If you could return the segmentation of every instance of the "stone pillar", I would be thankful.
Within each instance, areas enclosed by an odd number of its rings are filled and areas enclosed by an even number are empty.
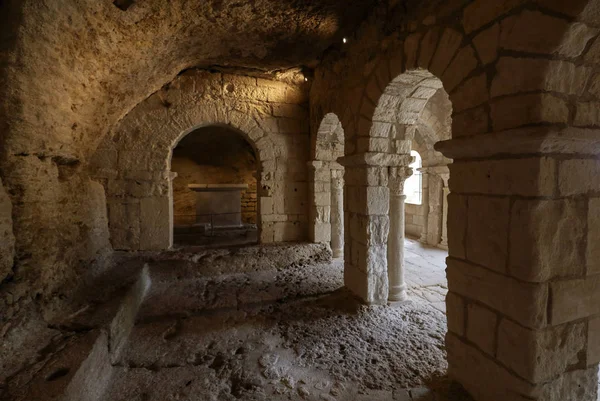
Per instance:
[[[426,243],[433,246],[438,246],[440,243],[442,234],[443,208],[443,189],[444,185],[442,176],[449,176],[448,168],[445,164],[427,167],[428,179],[428,205],[427,228],[427,238]]]
[[[406,166],[410,163],[411,155],[366,152],[343,157],[337,160],[345,167],[344,208],[345,225],[344,246],[344,283],[351,292],[368,304],[387,304],[389,295],[387,260],[387,243],[389,228],[389,202],[388,171],[390,166]]]
[[[563,400],[596,401],[600,354],[600,182],[597,178],[600,173],[599,147],[595,138],[567,128],[559,132],[540,127],[528,130],[527,135],[480,136],[438,143],[435,148],[455,160],[450,166],[451,176],[448,200],[448,234],[449,256],[447,260],[448,295],[446,299],[448,330],[446,341],[449,376],[460,383],[477,400],[495,401],[514,400]]]
[[[389,172],[390,204],[389,213],[390,225],[387,246],[389,290],[389,301],[394,302],[405,301],[407,298],[406,286],[404,274],[405,207],[404,182],[412,173],[412,169],[408,167],[390,167]]]
[[[344,226],[343,222],[344,218],[343,197],[343,193],[344,181],[343,177],[344,171],[341,169],[331,169],[331,210],[330,214],[331,228],[331,247],[334,258],[338,258],[343,256],[344,238]]]
[[[447,250],[448,249],[447,234],[447,227],[448,205],[448,196],[450,191],[448,185],[449,174],[442,174],[441,176],[443,183],[442,206],[442,229],[441,240],[439,246],[440,247]]]
[[[331,177],[330,168],[328,162],[318,161],[313,161],[308,163],[309,171],[309,194],[310,198],[309,213],[310,227],[309,238],[311,242],[318,243],[325,243],[330,242],[331,238],[330,210],[331,198]]]

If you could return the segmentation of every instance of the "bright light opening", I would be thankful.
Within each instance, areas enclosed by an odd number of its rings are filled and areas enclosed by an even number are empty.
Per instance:
[[[308,78],[306,77],[304,77],[304,81],[307,82],[308,82]]]
[[[347,39],[344,37],[342,40],[344,44],[347,43]]]
[[[404,188],[404,195],[406,195],[405,203],[411,204],[422,205],[422,174],[419,170],[422,166],[422,160],[420,154],[412,149],[410,155],[416,159],[409,166],[413,169],[413,174],[405,181]]]

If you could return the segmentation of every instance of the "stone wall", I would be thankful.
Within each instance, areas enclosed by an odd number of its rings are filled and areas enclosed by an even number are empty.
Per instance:
[[[192,160],[182,157],[173,157],[171,164],[172,171],[176,172],[177,176],[173,181],[173,198],[174,220],[175,224],[192,224],[196,219],[196,193],[188,188],[189,184],[203,183],[212,184],[248,184],[248,189],[241,192],[241,202],[242,222],[250,224],[256,224],[257,206],[257,198],[256,171],[248,170],[240,170],[233,167],[223,167],[207,165],[198,165]]]
[[[414,238],[420,238],[424,230],[426,213],[426,209],[423,205],[419,205],[407,203],[405,205],[405,231],[408,236]]]
[[[2,180],[0,178],[0,283],[12,274],[14,253],[14,247],[15,241],[13,232],[12,215],[12,204],[2,184]]]
[[[373,16],[342,51],[332,51],[316,73],[311,95],[312,125],[329,112],[339,115],[346,137],[344,161],[348,197],[346,219],[345,282],[348,288],[369,303],[387,302],[388,283],[386,251],[390,227],[388,213],[393,171],[404,163],[414,131],[408,129],[438,81],[452,101],[452,139],[435,147],[455,162],[450,166],[448,222],[449,257],[447,310],[449,330],[446,342],[450,376],[461,383],[477,400],[597,400],[598,297],[595,252],[598,234],[595,208],[600,187],[594,178],[598,168],[598,73],[600,46],[597,2],[524,1],[496,2],[478,0],[402,4],[397,11],[414,16],[412,20],[400,17],[386,25],[376,19],[395,13],[389,9]]]
[[[242,135],[234,131],[220,127],[207,126],[190,133],[180,141],[174,150],[171,162],[171,171],[177,173],[177,177],[173,181],[173,200],[174,220],[175,224],[193,224],[196,220],[196,203],[197,193],[188,188],[188,184],[247,184],[249,189],[241,191],[241,204],[242,222],[250,224],[257,224],[257,183],[258,167],[256,157],[252,148]]]
[[[190,69],[178,77],[166,87],[141,103],[121,121],[99,147],[92,161],[92,170],[95,177],[103,182],[107,193],[111,242],[116,249],[165,249],[172,245],[172,206],[170,166],[171,151],[181,138],[197,128],[213,125],[227,127],[241,134],[253,147],[259,163],[258,204],[258,222],[261,242],[296,241],[307,239],[307,168],[309,145],[306,103],[307,97],[302,85],[273,80]]]

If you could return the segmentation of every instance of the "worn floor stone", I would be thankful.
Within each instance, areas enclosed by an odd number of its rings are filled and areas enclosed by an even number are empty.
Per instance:
[[[254,258],[258,266],[251,270],[235,261],[237,252],[253,253],[252,249],[216,251],[218,264],[211,262],[215,251],[198,249],[204,255],[198,262],[189,251],[139,255],[144,261],[153,260],[150,272],[152,287],[138,313],[137,322],[121,356],[114,362],[111,385],[102,399],[108,401],[221,400],[462,400],[466,396],[452,387],[445,377],[446,366],[444,344],[446,328],[445,316],[439,308],[445,286],[443,251],[424,247],[418,241],[406,239],[408,278],[411,300],[394,307],[361,305],[343,286],[343,261],[339,259],[329,262],[321,256],[321,249],[313,245],[286,247],[299,254],[297,261],[281,268]],[[19,383],[11,383],[11,400],[45,400],[46,394],[57,398],[89,350],[89,340],[96,338],[96,331],[89,331],[81,348],[62,347],[38,368],[39,374],[26,391],[19,390]],[[124,268],[136,264],[132,254],[120,259]],[[266,254],[290,251],[271,249]],[[431,286],[440,287],[439,291],[430,291]],[[203,266],[202,258],[210,263]]]

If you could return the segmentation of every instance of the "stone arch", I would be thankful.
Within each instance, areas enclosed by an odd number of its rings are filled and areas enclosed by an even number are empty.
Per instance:
[[[186,131],[174,141],[168,159],[168,170],[173,178],[169,195],[173,210],[172,228],[175,236],[174,240],[177,245],[190,242],[189,233],[190,225],[200,222],[221,225],[235,225],[256,224],[257,231],[246,235],[245,241],[251,242],[256,234],[260,238],[260,221],[257,214],[260,207],[257,189],[260,185],[260,168],[261,162],[256,144],[249,139],[247,134],[227,124],[203,124]],[[239,198],[236,202],[239,214],[231,215],[198,216],[195,204],[198,194],[186,188],[186,184],[199,184],[197,183],[216,184],[247,184],[248,188],[238,193]],[[214,145],[216,143],[221,144],[212,148],[218,156],[218,161],[212,160],[210,154],[202,153],[201,158],[193,158],[198,153],[192,149]],[[173,169],[172,160],[178,147],[187,138],[187,144],[178,151],[182,158],[178,159],[177,168]],[[232,199],[228,193],[224,204],[228,213],[231,205],[226,199]],[[245,142],[250,149],[241,145],[238,141]],[[199,166],[203,160],[207,165]],[[199,236],[193,235],[192,242]],[[219,142],[218,135],[224,135]],[[232,182],[233,177],[239,180]],[[225,160],[227,164],[219,164]],[[216,206],[220,211],[224,208]],[[210,214],[214,211],[211,206]],[[255,160],[251,164],[248,160]]]
[[[311,148],[312,162],[310,162],[311,176],[311,199],[309,217],[311,224],[311,241],[330,243],[334,257],[341,257],[343,252],[343,168],[336,160],[344,155],[344,132],[341,122],[334,113],[328,113],[323,118],[317,130],[312,139]]]
[[[200,97],[194,88],[212,84],[211,80],[218,79],[221,85],[221,76],[215,77],[199,72],[179,76],[168,89],[156,93],[133,109],[102,142],[92,160],[92,174],[105,184],[109,214],[109,225],[113,247],[117,249],[166,249],[172,245],[172,206],[170,202],[171,180],[169,163],[172,148],[186,134],[199,127],[210,125],[228,126],[241,133],[253,147],[259,160],[258,221],[261,243],[306,239],[306,209],[307,183],[301,182],[307,159],[297,159],[303,152],[292,152],[301,142],[293,142],[299,129],[291,118],[274,116],[266,113],[266,107],[258,106],[250,100],[246,103],[211,97]],[[299,177],[297,181],[285,179],[294,174]]]
[[[414,68],[403,72],[389,80],[383,91],[379,89],[389,74],[387,59],[374,73],[366,88],[362,103],[371,105],[369,111],[360,116],[363,126],[370,121],[370,127],[359,128],[359,132],[366,132],[365,136],[355,136],[354,141],[356,154],[343,157],[340,163],[345,166],[349,185],[348,192],[349,224],[361,227],[353,233],[346,232],[346,254],[364,256],[345,262],[346,285],[368,302],[385,303],[388,299],[388,293],[391,300],[398,301],[406,298],[405,285],[397,283],[394,294],[387,277],[395,274],[395,279],[400,279],[399,273],[389,270],[389,264],[394,263],[396,271],[403,260],[404,234],[404,218],[405,214],[403,188],[404,180],[411,174],[410,167],[412,142],[417,134],[419,120],[429,101],[436,93],[443,92],[442,97],[447,98],[442,82],[429,71],[421,68]],[[450,118],[453,109],[449,100],[445,118]],[[365,117],[369,112],[371,117]]]

